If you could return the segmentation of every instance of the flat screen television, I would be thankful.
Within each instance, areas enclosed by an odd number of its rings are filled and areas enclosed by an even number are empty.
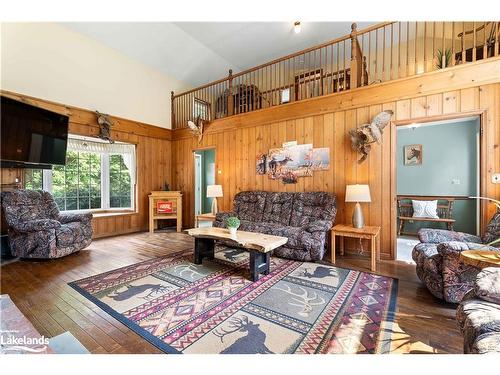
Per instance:
[[[65,165],[68,133],[68,116],[63,115],[2,96],[0,108],[1,115],[0,126],[1,147],[0,152],[0,163],[2,167],[27,168],[42,168],[49,169],[54,165]]]

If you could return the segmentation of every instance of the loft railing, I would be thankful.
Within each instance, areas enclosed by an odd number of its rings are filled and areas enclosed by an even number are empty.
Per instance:
[[[350,34],[238,73],[230,71],[227,77],[176,95],[172,91],[172,128],[177,129],[187,127],[187,121],[200,117],[208,121],[292,102],[339,92],[410,76],[484,59],[499,55],[500,33],[500,22],[387,22],[358,31],[354,23]]]

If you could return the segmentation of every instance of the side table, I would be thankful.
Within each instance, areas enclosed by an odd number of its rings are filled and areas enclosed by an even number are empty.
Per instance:
[[[338,224],[333,227],[331,231],[331,260],[334,265],[336,260],[335,257],[336,248],[335,241],[336,237],[340,237],[340,255],[344,255],[344,238],[347,237],[365,239],[370,240],[371,267],[371,271],[376,271],[376,262],[380,260],[380,227],[376,226],[366,226],[362,228],[355,228],[351,225]]]

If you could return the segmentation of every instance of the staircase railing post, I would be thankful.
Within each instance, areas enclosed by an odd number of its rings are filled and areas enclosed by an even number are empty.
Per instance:
[[[360,62],[361,56],[358,56],[357,35],[357,24],[353,23],[351,26],[351,31],[350,35],[351,39],[351,56],[350,79],[350,89],[356,88],[360,86],[360,77],[361,73],[360,66]]]
[[[174,91],[171,91],[171,127],[172,129],[176,129],[175,118],[174,101]]]
[[[233,88],[233,73],[232,69],[229,69],[228,82],[229,88],[228,86],[229,92],[229,94],[227,100],[227,107],[228,116],[232,116],[234,113],[234,107]]]

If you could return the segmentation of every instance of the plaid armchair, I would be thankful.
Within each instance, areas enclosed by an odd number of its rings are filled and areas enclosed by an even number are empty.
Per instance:
[[[459,303],[467,292],[472,289],[475,278],[479,271],[478,269],[460,262],[460,253],[465,250],[481,249],[500,252],[500,248],[485,245],[500,237],[500,211],[497,211],[489,223],[483,238],[466,233],[433,229],[421,229],[418,233],[420,243],[415,246],[411,255],[416,264],[416,271],[419,278],[433,295],[448,302]],[[496,246],[500,246],[497,242]]]
[[[86,247],[91,243],[92,237],[91,213],[75,214],[61,214],[51,194],[44,191],[16,190],[1,193],[3,214],[9,227],[8,232],[10,246],[12,255],[24,258],[58,258],[78,251]]]

